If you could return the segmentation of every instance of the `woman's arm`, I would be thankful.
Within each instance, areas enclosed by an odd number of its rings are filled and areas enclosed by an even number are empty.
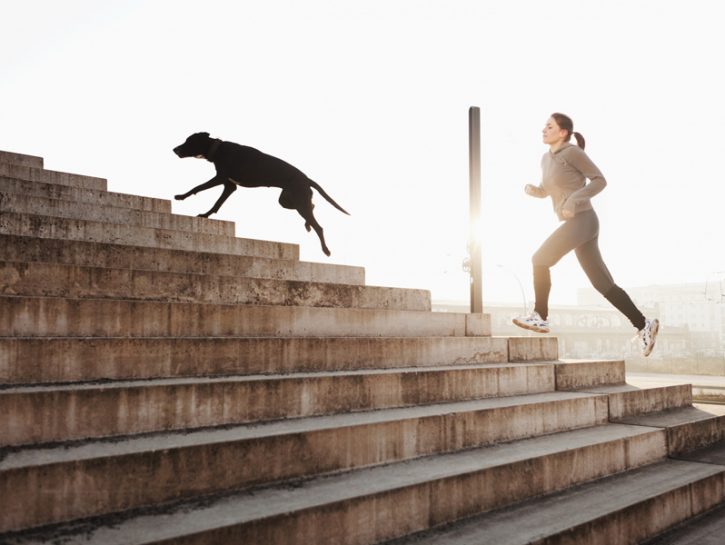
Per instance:
[[[607,182],[599,169],[591,160],[584,151],[577,148],[572,148],[572,152],[567,158],[568,163],[579,171],[585,178],[589,179],[589,183],[571,194],[566,202],[574,206],[579,202],[589,199],[602,191],[606,187]]]

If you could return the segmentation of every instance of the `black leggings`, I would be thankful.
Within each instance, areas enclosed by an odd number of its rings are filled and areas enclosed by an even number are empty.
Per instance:
[[[634,326],[639,330],[645,327],[645,318],[628,296],[614,281],[601,256],[598,245],[599,223],[595,210],[587,210],[566,221],[552,234],[546,240],[532,257],[534,273],[534,285],[536,300],[535,309],[544,320],[548,318],[548,301],[551,285],[549,269],[573,249],[578,260],[593,286],[598,291],[629,319]]]

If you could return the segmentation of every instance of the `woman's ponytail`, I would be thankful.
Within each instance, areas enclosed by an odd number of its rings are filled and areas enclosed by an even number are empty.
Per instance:
[[[583,136],[579,133],[573,130],[573,123],[572,119],[568,116],[564,114],[560,113],[553,113],[551,117],[555,120],[560,129],[566,130],[568,132],[568,136],[566,140],[568,142],[573,134],[575,138],[578,146],[583,150],[585,146],[585,140]]]

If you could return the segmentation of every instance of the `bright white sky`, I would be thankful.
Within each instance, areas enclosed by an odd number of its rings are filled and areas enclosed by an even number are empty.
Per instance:
[[[217,217],[236,221],[238,236],[300,243],[302,259],[365,266],[368,284],[432,289],[434,299],[468,299],[468,279],[461,269],[468,237],[468,173],[467,114],[469,105],[481,106],[483,131],[483,216],[484,294],[486,302],[521,302],[518,278],[532,299],[530,256],[557,224],[549,202],[525,197],[522,187],[540,180],[541,130],[551,111],[567,112],[587,139],[587,150],[610,184],[593,202],[600,216],[602,253],[616,280],[622,287],[711,279],[725,269],[722,242],[725,81],[722,68],[725,39],[719,2],[699,0],[426,1],[422,0],[306,1],[160,1],[3,0],[0,51],[1,149],[44,156],[48,168],[106,177],[113,191],[169,198],[211,178],[214,167],[205,161],[177,159],[170,149],[197,131],[258,148],[292,163],[321,184],[352,216],[344,216],[317,196],[315,210],[333,254],[328,260],[297,214],[277,206],[278,189],[241,189],[232,196]],[[573,303],[577,288],[589,285],[572,254],[553,270],[552,303]],[[208,209],[221,191],[212,190],[174,205],[177,213],[196,214]]]

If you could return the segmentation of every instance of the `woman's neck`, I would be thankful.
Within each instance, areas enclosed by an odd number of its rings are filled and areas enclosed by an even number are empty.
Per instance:
[[[553,153],[557,152],[560,149],[565,145],[565,141],[562,140],[557,142],[550,145],[550,152]]]

